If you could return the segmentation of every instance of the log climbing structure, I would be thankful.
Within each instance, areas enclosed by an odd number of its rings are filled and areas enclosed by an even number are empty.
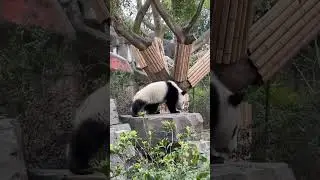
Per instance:
[[[299,50],[311,41],[316,38],[320,30],[320,0],[280,0],[262,17],[252,25],[253,13],[252,0],[215,0],[214,9],[211,27],[212,31],[211,36],[212,40],[211,45],[211,53],[207,51],[199,58],[194,65],[190,66],[189,59],[192,52],[192,44],[181,41],[177,43],[176,50],[174,71],[172,77],[184,87],[188,88],[193,87],[205,77],[210,71],[209,65],[214,63],[221,64],[229,64],[236,63],[246,54],[248,49],[251,53],[250,58],[264,81],[268,80],[272,77],[299,52]],[[0,2],[1,13],[0,14],[1,19],[18,24],[27,25],[37,25],[47,29],[57,31],[68,36],[74,33],[74,29],[59,5],[56,1],[46,0],[47,5],[40,5],[33,1],[25,1],[14,2],[6,0]],[[165,66],[163,46],[162,40],[158,38],[154,38],[151,44],[145,48],[132,47],[132,48],[140,66],[148,75],[152,81],[169,79],[169,73]],[[25,23],[26,14],[32,14],[33,12],[44,13],[36,19],[28,18],[28,23]],[[49,18],[47,11],[51,15]]]
[[[202,55],[196,62],[193,66],[189,67],[189,60],[192,50],[192,44],[187,44],[177,43],[175,53],[176,51],[175,58],[174,70],[172,75],[175,81],[179,83],[181,87],[186,89],[194,86],[204,78],[210,71],[210,52],[209,50],[202,54]],[[131,47],[133,54],[136,58],[140,67],[146,72],[151,81],[168,80],[170,75],[168,71],[165,67],[164,51],[162,39],[155,37],[153,43],[147,49],[142,51],[137,48],[133,46]]]
[[[253,13],[252,0],[217,0],[215,6],[213,27],[212,62],[219,64],[227,64],[236,63],[248,50],[252,53],[249,58],[257,69],[264,82],[270,79],[296,55],[297,55],[302,48],[316,38],[320,31],[320,0],[280,0],[262,17],[252,25]]]
[[[250,57],[257,68],[264,81],[266,81],[273,77],[276,73],[296,55],[298,54],[299,50],[316,38],[320,30],[320,0],[305,0],[301,1],[295,0],[281,0],[268,12],[250,28],[249,35],[249,48],[252,52]]]

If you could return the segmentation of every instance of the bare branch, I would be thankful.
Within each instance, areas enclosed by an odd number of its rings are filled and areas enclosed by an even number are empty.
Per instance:
[[[192,53],[196,51],[202,47],[202,46],[208,42],[209,42],[210,38],[210,29],[209,29],[203,33],[201,37],[200,37],[195,41],[193,43]]]
[[[202,8],[205,0],[201,0],[201,2],[199,4],[196,12],[190,21],[188,25],[188,26],[183,29],[186,34],[188,34],[190,32],[197,21],[201,13]]]
[[[141,0],[137,0],[137,9],[140,9],[142,5],[142,1]]]
[[[143,22],[147,27],[148,28],[154,31],[156,30],[154,29],[156,29],[154,25],[148,21],[144,19],[143,18]]]
[[[88,26],[82,21],[82,17],[81,12],[77,3],[77,0],[74,0],[70,2],[69,7],[69,11],[68,16],[70,19],[70,21],[74,27],[77,31],[86,33],[96,38],[97,39],[108,42],[110,41],[110,38],[104,33],[100,31],[94,29]]]
[[[152,7],[153,18],[154,20],[155,30],[155,34],[156,36],[161,38],[162,37],[161,33],[162,31],[161,16],[160,16],[158,11],[156,9],[154,4],[152,3],[151,7]]]
[[[152,2],[155,6],[155,7],[159,13],[170,29],[175,35],[176,36],[178,41],[180,42],[184,42],[186,38],[183,33],[183,31],[181,27],[177,25],[171,17],[162,6],[159,0],[152,0]]]
[[[149,42],[144,39],[138,35],[134,33],[129,30],[124,28],[120,21],[117,17],[113,17],[114,21],[113,20],[114,25],[113,26],[115,30],[117,33],[118,34],[122,36],[132,44],[140,50],[143,50],[147,48],[149,43]]]
[[[141,24],[143,20],[145,15],[149,8],[151,4],[151,0],[146,0],[146,1],[143,6],[140,7],[137,14],[135,19],[133,28],[133,32],[138,33],[139,33]]]

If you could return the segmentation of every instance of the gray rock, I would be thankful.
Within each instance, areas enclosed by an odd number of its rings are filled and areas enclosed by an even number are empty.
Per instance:
[[[111,144],[115,143],[120,136],[120,133],[123,132],[127,131],[131,131],[131,128],[129,124],[127,123],[123,124],[111,125],[110,128],[110,144]]]
[[[295,180],[295,178],[291,169],[284,163],[262,163],[242,162],[228,162],[230,163],[212,165],[213,170],[211,174],[212,178],[216,180],[231,180],[235,179],[240,180],[290,180]]]
[[[117,110],[116,101],[114,99],[110,99],[110,125],[120,124],[119,123],[119,116]]]
[[[1,118],[0,121],[0,145],[1,143],[0,152],[1,155],[0,160],[0,164],[3,166],[0,166],[0,171],[1,179],[4,180],[9,180],[20,179],[25,178],[25,168],[23,160],[21,156],[22,153],[20,151],[19,142],[17,134],[15,127],[17,124],[15,119]]]
[[[168,113],[162,113],[164,114],[148,115],[144,117],[133,117],[130,115],[120,115],[120,121],[125,123],[129,123],[132,129],[136,130],[141,138],[146,139],[149,131],[152,131],[154,134],[154,138],[152,143],[156,143],[160,139],[167,138],[171,139],[172,137],[171,133],[167,133],[163,128],[162,122],[167,121],[174,121],[176,126],[174,130],[173,136],[173,140],[176,141],[177,139],[177,134],[185,132],[185,128],[190,125],[191,130],[196,134],[200,134],[203,128],[203,120],[202,116],[198,113],[176,113],[172,114]],[[198,139],[193,139],[196,140]]]
[[[32,179],[33,180],[105,180],[106,178],[106,176],[104,174],[100,173],[96,173],[88,175],[76,175],[72,174],[69,170],[65,169],[31,169],[30,171],[30,175]]]
[[[200,152],[205,154],[206,155],[208,156],[206,157],[210,157],[210,141],[205,141],[202,140],[198,141],[193,141],[189,142],[191,143],[195,145],[196,145]]]

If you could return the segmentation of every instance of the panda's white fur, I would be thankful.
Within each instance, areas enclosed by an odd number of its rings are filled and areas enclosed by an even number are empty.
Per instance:
[[[214,156],[218,155],[231,153],[232,151],[236,150],[237,146],[237,139],[239,126],[239,122],[241,117],[240,110],[240,104],[243,98],[243,94],[239,93],[232,93],[212,72],[211,77],[211,93],[210,97],[211,109],[210,108],[211,113],[211,117],[213,125],[213,135],[212,139]]]
[[[164,103],[166,103],[170,112],[173,113],[178,113],[182,109],[183,103],[185,100],[184,96],[186,92],[181,89],[174,81],[169,80],[167,81],[160,81],[151,83],[146,86],[138,91],[133,98],[132,109],[132,116],[137,116],[138,112],[139,112],[143,109],[147,111],[148,114],[157,114],[159,113],[158,108],[159,104]]]

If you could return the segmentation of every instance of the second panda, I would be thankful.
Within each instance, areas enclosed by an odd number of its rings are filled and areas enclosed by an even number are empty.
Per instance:
[[[232,92],[219,80],[217,76],[212,73],[210,79],[210,112],[210,116],[213,129],[212,139],[212,144],[213,146],[211,152],[212,152],[211,157],[212,164],[224,162],[225,155],[230,153],[237,149],[237,140],[239,127],[240,117],[241,119],[240,105],[243,100],[244,94],[237,92]]]
[[[167,81],[160,81],[151,83],[146,86],[137,92],[133,98],[132,109],[132,115],[133,117],[137,117],[139,112],[143,110],[147,111],[148,114],[159,114],[158,106],[162,103],[166,103],[167,106],[171,114],[172,113],[179,113],[182,108],[185,99],[184,95],[186,94],[186,91],[184,91],[173,81],[169,80]]]

